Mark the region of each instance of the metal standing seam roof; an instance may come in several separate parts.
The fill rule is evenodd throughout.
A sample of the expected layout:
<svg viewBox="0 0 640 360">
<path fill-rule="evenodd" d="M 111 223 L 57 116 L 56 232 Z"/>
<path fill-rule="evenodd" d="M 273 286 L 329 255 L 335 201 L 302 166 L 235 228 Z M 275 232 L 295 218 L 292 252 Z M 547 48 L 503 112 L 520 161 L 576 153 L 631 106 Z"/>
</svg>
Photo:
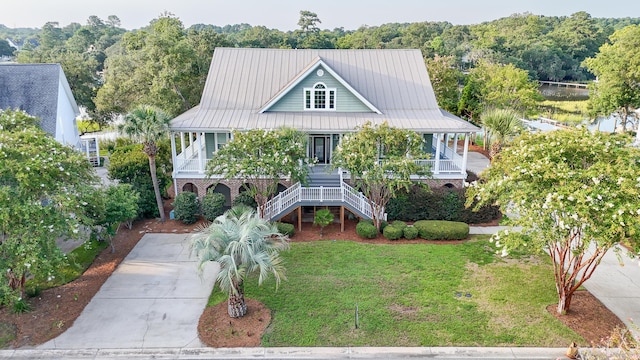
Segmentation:
<svg viewBox="0 0 640 360">
<path fill-rule="evenodd" d="M 422 132 L 474 132 L 479 129 L 468 122 L 439 109 L 422 55 L 419 50 L 386 50 L 270 49 L 217 48 L 214 53 L 200 104 L 172 120 L 171 129 L 175 131 L 203 131 L 264 128 L 292 127 L 308 132 L 350 131 L 368 121 L 375 123 L 388 122 L 390 126 L 409 129 Z M 307 111 L 291 112 L 259 112 L 271 101 L 293 84 L 304 72 L 321 63 L 325 64 L 358 93 L 379 110 L 381 114 L 373 112 Z"/>
</svg>

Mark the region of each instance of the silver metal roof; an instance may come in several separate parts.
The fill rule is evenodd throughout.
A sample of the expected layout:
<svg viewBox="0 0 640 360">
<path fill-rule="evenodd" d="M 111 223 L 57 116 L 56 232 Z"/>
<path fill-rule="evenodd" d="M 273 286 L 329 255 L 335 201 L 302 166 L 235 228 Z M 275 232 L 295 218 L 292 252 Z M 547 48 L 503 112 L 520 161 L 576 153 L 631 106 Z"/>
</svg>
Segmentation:
<svg viewBox="0 0 640 360">
<path fill-rule="evenodd" d="M 203 131 L 264 128 L 292 127 L 308 132 L 338 132 L 353 131 L 355 127 L 369 121 L 376 123 L 388 122 L 390 126 L 425 132 L 474 132 L 479 129 L 471 124 L 439 109 L 420 50 L 386 50 L 267 49 L 217 48 L 214 53 L 209 72 L 200 104 L 172 120 L 171 129 L 175 131 Z M 360 113 L 331 111 L 261 112 L 263 108 L 289 88 L 300 76 L 319 63 L 319 59 L 359 94 L 379 110 L 381 114 L 373 112 Z"/>
</svg>

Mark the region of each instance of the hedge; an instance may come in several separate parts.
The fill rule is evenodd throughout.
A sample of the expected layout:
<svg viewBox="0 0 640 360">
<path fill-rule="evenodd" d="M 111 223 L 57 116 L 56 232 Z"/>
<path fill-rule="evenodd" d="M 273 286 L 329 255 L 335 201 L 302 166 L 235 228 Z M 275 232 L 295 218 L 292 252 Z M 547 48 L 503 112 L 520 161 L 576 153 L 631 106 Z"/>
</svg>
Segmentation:
<svg viewBox="0 0 640 360">
<path fill-rule="evenodd" d="M 421 220 L 414 223 L 414 226 L 418 231 L 420 238 L 428 240 L 459 240 L 466 239 L 469 234 L 469 227 L 466 223 L 449 221 L 431 220 Z"/>
<path fill-rule="evenodd" d="M 406 239 L 410 239 L 408 240 L 414 239 L 418 237 L 419 233 L 418 229 L 413 226 L 408 226 L 403 229 L 403 237 Z"/>
<path fill-rule="evenodd" d="M 429 220 L 443 220 L 463 222 L 469 224 L 474 224 L 485 223 L 500 218 L 501 214 L 497 206 L 484 206 L 476 212 L 464 206 L 466 200 L 465 195 L 465 189 L 447 188 L 439 188 L 429 189 L 420 185 L 415 185 L 407 192 L 402 192 L 394 198 L 390 200 L 386 208 L 389 220 L 415 221 L 424 219 Z"/>
<path fill-rule="evenodd" d="M 201 203 L 202 213 L 203 217 L 209 221 L 212 221 L 216 218 L 224 213 L 224 204 L 226 199 L 224 195 L 220 193 L 216 193 L 209 191 L 203 198 Z"/>
</svg>

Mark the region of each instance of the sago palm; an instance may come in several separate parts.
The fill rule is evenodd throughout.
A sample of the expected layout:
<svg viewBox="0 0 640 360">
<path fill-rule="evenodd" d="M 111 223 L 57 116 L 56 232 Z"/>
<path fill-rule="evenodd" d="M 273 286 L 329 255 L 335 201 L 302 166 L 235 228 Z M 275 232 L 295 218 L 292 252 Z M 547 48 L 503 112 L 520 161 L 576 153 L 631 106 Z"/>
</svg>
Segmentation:
<svg viewBox="0 0 640 360">
<path fill-rule="evenodd" d="M 523 128 L 523 124 L 515 111 L 508 109 L 489 109 L 481 114 L 481 119 L 486 135 L 486 142 L 491 144 L 489 155 L 492 159 L 500 152 L 505 141 L 518 134 Z"/>
<path fill-rule="evenodd" d="M 246 277 L 255 272 L 258 272 L 258 283 L 260 284 L 272 274 L 275 279 L 277 288 L 281 280 L 285 278 L 283 265 L 278 252 L 289 248 L 288 237 L 279 233 L 275 225 L 257 216 L 254 210 L 243 206 L 233 208 L 217 218 L 208 226 L 193 234 L 191 246 L 192 252 L 199 258 L 200 270 L 207 261 L 217 261 L 220 265 L 220 271 L 217 277 L 216 282 L 222 291 L 228 293 L 228 313 L 230 317 L 235 318 L 245 316 L 247 309 L 244 296 L 243 284 Z"/>
<path fill-rule="evenodd" d="M 166 220 L 156 172 L 156 158 L 158 151 L 157 142 L 166 137 L 169 133 L 169 124 L 171 119 L 168 114 L 157 108 L 147 105 L 143 105 L 135 108 L 124 117 L 124 122 L 118 126 L 118 132 L 143 144 L 143 152 L 148 156 L 151 176 L 160 217 L 162 222 Z"/>
</svg>

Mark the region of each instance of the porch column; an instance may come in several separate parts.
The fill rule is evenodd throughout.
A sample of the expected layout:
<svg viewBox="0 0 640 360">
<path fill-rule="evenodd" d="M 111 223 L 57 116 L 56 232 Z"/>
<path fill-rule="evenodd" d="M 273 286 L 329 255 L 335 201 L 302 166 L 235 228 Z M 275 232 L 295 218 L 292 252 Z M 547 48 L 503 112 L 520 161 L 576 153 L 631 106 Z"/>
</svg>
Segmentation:
<svg viewBox="0 0 640 360">
<path fill-rule="evenodd" d="M 457 133 L 454 133 L 454 138 L 453 142 L 454 140 L 453 147 L 453 153 L 457 155 L 457 143 L 458 145 L 457 137 Z"/>
<path fill-rule="evenodd" d="M 468 153 L 469 141 L 470 133 L 465 133 L 464 148 L 463 153 L 462 166 L 461 173 L 466 176 L 467 161 L 468 157 Z"/>
<path fill-rule="evenodd" d="M 186 159 L 185 148 L 185 136 L 184 132 L 180 132 L 181 144 L 181 154 L 183 155 L 183 159 Z"/>
<path fill-rule="evenodd" d="M 197 153 L 198 157 L 199 171 L 201 173 L 203 173 L 203 167 L 202 146 L 202 133 L 198 132 L 197 134 L 196 132 Z"/>
<path fill-rule="evenodd" d="M 176 146 L 175 139 L 175 134 L 174 132 L 170 132 L 171 148 L 172 156 L 173 170 L 172 175 L 175 193 L 176 196 L 178 193 L 178 189 L 176 179 L 176 174 L 179 168 L 177 162 Z"/>
<path fill-rule="evenodd" d="M 433 174 L 439 174 L 440 168 L 440 162 L 441 142 L 441 133 L 437 133 L 433 135 L 437 136 L 436 137 L 436 144 L 435 163 L 433 171 Z"/>
</svg>

